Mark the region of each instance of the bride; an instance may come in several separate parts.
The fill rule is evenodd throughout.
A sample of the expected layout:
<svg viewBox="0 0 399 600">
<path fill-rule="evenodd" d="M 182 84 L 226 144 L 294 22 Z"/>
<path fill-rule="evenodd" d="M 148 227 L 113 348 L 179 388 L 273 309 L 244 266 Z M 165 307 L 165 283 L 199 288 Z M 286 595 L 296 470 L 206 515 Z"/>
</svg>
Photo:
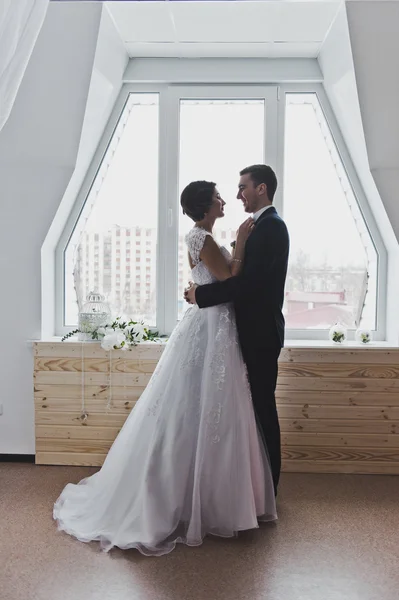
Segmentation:
<svg viewBox="0 0 399 600">
<path fill-rule="evenodd" d="M 76 485 L 67 484 L 54 506 L 54 516 L 60 529 L 84 542 L 96 540 L 106 552 L 116 546 L 123 549 L 135 548 L 145 555 L 163 555 L 173 550 L 179 541 L 193 547 L 200 545 L 206 534 L 229 537 L 240 531 L 258 527 L 258 520 L 271 521 L 277 519 L 272 478 L 266 452 L 257 429 L 246 372 L 239 345 L 232 306 L 226 304 L 203 309 L 191 306 L 173 332 L 149 383 L 118 435 L 100 471 Z M 195 283 L 202 284 L 225 279 L 238 273 L 244 256 L 245 244 L 253 226 L 252 218 L 239 227 L 233 258 L 224 247 L 219 247 L 212 236 L 212 229 L 216 219 L 223 217 L 225 203 L 212 182 L 198 181 L 188 184 L 181 196 L 182 210 L 196 223 L 186 237 L 192 276 Z"/>
</svg>

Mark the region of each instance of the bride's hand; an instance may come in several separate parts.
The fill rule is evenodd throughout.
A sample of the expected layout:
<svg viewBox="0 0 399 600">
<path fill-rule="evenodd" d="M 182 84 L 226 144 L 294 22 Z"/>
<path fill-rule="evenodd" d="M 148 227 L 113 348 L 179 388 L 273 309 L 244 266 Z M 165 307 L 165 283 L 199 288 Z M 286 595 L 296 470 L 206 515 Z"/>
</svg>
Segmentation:
<svg viewBox="0 0 399 600">
<path fill-rule="evenodd" d="M 246 242 L 254 227 L 255 222 L 254 221 L 252 217 L 250 217 L 245 221 L 241 224 L 237 231 L 237 245 L 245 245 Z"/>
</svg>

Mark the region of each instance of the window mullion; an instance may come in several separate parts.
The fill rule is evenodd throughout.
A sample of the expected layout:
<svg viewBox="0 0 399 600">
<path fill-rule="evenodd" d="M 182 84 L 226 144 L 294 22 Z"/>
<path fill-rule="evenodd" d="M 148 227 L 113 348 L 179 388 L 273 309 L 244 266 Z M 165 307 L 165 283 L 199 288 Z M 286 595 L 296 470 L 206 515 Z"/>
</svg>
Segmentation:
<svg viewBox="0 0 399 600">
<path fill-rule="evenodd" d="M 277 162 L 278 154 L 277 150 L 278 146 L 278 86 L 271 86 L 267 88 L 266 87 L 264 92 L 265 98 L 265 161 L 275 170 L 277 166 Z"/>
<path fill-rule="evenodd" d="M 159 119 L 159 167 L 158 190 L 158 229 L 157 252 L 157 329 L 162 333 L 166 332 L 165 302 L 166 268 L 167 240 L 167 162 L 168 130 L 167 126 L 168 120 L 168 95 L 167 90 L 162 90 L 160 94 Z"/>
<path fill-rule="evenodd" d="M 285 136 L 285 94 L 279 85 L 279 90 L 276 105 L 276 172 L 278 175 L 278 185 L 274 202 L 277 211 L 283 218 L 284 214 L 284 154 L 285 148 L 284 144 Z"/>
<path fill-rule="evenodd" d="M 162 162 L 166 172 L 164 181 L 165 185 L 160 194 L 160 200 L 163 205 L 162 209 L 163 219 L 162 227 L 164 234 L 163 255 L 159 266 L 163 266 L 164 284 L 160 291 L 164 293 L 164 332 L 170 335 L 177 322 L 177 308 L 178 268 L 178 232 L 179 228 L 178 195 L 179 134 L 179 100 L 174 93 L 171 87 L 166 94 L 165 111 L 165 135 L 163 139 L 164 146 Z"/>
</svg>

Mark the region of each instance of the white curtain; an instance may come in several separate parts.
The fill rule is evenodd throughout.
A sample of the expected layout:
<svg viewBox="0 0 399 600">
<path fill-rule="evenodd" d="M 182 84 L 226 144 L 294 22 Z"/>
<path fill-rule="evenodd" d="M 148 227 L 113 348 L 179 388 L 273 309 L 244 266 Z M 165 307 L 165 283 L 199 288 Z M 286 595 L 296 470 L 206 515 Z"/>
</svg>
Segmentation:
<svg viewBox="0 0 399 600">
<path fill-rule="evenodd" d="M 0 132 L 10 114 L 21 82 L 44 20 L 48 6 L 50 0 L 0 0 Z"/>
</svg>

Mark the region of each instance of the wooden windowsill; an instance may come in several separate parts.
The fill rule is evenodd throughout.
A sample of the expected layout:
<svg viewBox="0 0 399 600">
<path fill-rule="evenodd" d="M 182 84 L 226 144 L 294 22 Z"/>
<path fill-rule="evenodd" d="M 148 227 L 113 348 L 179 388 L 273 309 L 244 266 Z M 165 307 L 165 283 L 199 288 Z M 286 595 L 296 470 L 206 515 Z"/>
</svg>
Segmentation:
<svg viewBox="0 0 399 600">
<path fill-rule="evenodd" d="M 349 341 L 343 344 L 335 344 L 327 340 L 293 340 L 287 339 L 285 342 L 285 348 L 288 349 L 294 348 L 319 349 L 334 349 L 343 350 L 364 349 L 366 350 L 371 348 L 375 349 L 392 350 L 399 348 L 398 344 L 395 345 L 385 341 L 374 341 L 368 344 L 363 344 L 353 341 Z M 71 338 L 63 342 L 59 336 L 41 338 L 40 340 L 30 340 L 29 343 L 48 343 L 57 344 L 80 343 L 77 337 Z M 155 344 L 159 344 L 163 345 L 168 342 L 161 340 L 158 342 L 142 342 L 139 346 L 152 346 Z M 91 344 L 99 343 L 99 342 L 86 342 L 84 343 Z"/>
</svg>

